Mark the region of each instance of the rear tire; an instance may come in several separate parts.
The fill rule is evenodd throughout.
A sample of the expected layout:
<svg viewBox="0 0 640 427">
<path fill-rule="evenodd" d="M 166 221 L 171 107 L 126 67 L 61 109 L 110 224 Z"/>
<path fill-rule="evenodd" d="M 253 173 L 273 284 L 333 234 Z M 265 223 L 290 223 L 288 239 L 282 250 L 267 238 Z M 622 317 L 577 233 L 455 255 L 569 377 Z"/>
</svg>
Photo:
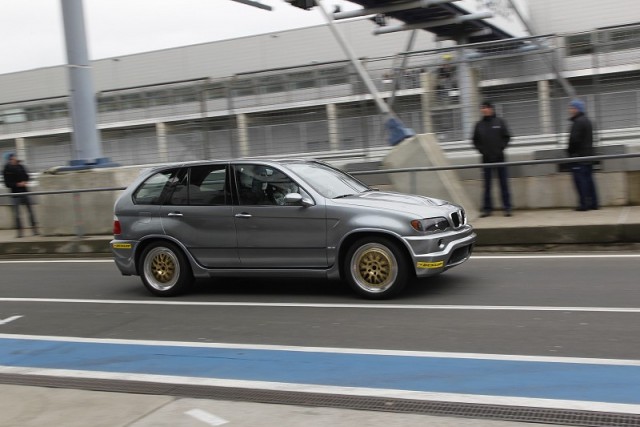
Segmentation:
<svg viewBox="0 0 640 427">
<path fill-rule="evenodd" d="M 357 240 L 347 251 L 343 265 L 343 276 L 352 289 L 362 296 L 369 299 L 385 299 L 395 296 L 406 286 L 409 275 L 409 264 L 407 257 L 398 244 L 388 238 L 382 237 L 368 237 Z"/>
<path fill-rule="evenodd" d="M 186 292 L 191 286 L 194 280 L 190 266 L 187 259 L 182 251 L 175 244 L 168 242 L 160 241 L 152 243 L 145 248 L 141 256 L 139 267 L 140 276 L 145 287 L 154 295 L 164 297 L 175 296 Z"/>
</svg>

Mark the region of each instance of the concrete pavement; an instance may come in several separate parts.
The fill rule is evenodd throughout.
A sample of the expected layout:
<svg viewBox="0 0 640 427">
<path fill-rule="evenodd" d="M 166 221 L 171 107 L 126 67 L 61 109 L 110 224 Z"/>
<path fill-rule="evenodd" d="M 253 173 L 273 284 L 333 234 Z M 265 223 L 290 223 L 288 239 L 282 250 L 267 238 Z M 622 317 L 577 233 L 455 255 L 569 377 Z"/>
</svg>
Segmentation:
<svg viewBox="0 0 640 427">
<path fill-rule="evenodd" d="M 241 427 L 245 426 L 278 427 L 317 426 L 352 427 L 359 426 L 382 427 L 390 426 L 403 427 L 526 427 L 534 424 L 493 420 L 482 420 L 460 417 L 443 417 L 415 414 L 357 410 L 310 406 L 300 406 L 175 397 L 171 396 L 119 393 L 13 385 L 0 385 L 0 427 L 43 427 L 54 426 L 77 427 L 158 427 L 167 426 L 194 427 L 228 425 Z M 549 426 L 535 423 L 536 426 Z"/>
<path fill-rule="evenodd" d="M 471 221 L 478 235 L 477 250 L 507 252 L 529 250 L 577 250 L 595 246 L 600 250 L 611 248 L 619 248 L 636 249 L 640 248 L 640 206 L 624 206 L 620 207 L 607 207 L 594 211 L 578 212 L 568 209 L 515 210 L 513 217 L 504 217 L 499 210 L 489 217 L 475 219 Z M 62 257 L 71 255 L 78 256 L 109 256 L 111 235 L 89 236 L 31 236 L 31 230 L 25 230 L 25 237 L 17 238 L 15 230 L 0 230 L 0 257 L 25 257 L 35 256 Z"/>
</svg>

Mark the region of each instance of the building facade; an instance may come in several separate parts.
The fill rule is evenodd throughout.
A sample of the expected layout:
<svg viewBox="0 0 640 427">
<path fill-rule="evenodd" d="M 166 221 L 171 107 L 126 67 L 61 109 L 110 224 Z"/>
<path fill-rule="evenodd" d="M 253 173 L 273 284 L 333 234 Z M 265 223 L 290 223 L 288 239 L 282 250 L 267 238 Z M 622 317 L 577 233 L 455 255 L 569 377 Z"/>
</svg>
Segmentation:
<svg viewBox="0 0 640 427">
<path fill-rule="evenodd" d="M 92 66 L 98 111 L 98 122 L 104 156 L 123 165 L 244 156 L 276 156 L 300 154 L 359 156 L 386 146 L 384 126 L 372 98 L 326 26 L 320 26 L 93 61 Z M 455 70 L 464 63 L 473 70 L 473 104 L 484 98 L 492 99 L 524 147 L 527 141 L 541 140 L 558 145 L 566 128 L 567 83 L 587 104 L 596 121 L 601 143 L 640 134 L 640 9 L 634 0 L 617 0 L 606 8 L 596 0 L 530 0 L 530 23 L 537 36 L 514 41 L 458 46 L 449 41 L 438 41 L 427 31 L 419 31 L 411 52 L 405 52 L 407 32 L 373 36 L 374 23 L 365 18 L 338 24 L 379 90 L 405 124 L 419 133 L 434 132 L 442 143 L 464 147 L 468 142 L 464 124 L 475 119 L 461 103 Z M 66 67 L 59 66 L 0 75 L 0 151 L 17 150 L 34 171 L 65 165 L 73 156 Z M 406 68 L 400 66 L 406 53 Z"/>
</svg>

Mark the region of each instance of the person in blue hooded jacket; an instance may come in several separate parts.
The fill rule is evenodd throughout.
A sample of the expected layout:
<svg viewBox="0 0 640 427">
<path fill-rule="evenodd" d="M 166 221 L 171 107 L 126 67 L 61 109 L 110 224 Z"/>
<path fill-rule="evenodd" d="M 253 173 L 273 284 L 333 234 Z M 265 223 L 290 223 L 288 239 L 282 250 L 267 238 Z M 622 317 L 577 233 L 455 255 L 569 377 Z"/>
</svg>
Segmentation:
<svg viewBox="0 0 640 427">
<path fill-rule="evenodd" d="M 586 110 L 585 103 L 579 99 L 575 99 L 570 102 L 569 107 L 570 120 L 572 123 L 569 133 L 569 138 L 567 150 L 569 157 L 587 157 L 594 155 L 593 144 L 593 130 L 592 123 L 586 115 Z M 578 205 L 575 211 L 583 211 L 599 209 L 598 199 L 593 174 L 593 165 L 591 161 L 581 161 L 570 164 L 574 182 L 578 197 Z"/>
</svg>

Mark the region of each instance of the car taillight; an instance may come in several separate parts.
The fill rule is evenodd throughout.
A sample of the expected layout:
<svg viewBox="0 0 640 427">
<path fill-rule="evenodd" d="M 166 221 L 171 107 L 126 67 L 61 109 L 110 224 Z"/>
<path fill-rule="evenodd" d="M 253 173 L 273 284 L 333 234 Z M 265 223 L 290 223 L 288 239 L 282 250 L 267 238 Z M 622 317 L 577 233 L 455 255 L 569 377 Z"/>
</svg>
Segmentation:
<svg viewBox="0 0 640 427">
<path fill-rule="evenodd" d="M 116 235 L 120 235 L 121 233 L 121 228 L 120 221 L 116 218 L 118 217 L 114 217 L 113 228 L 113 234 Z"/>
</svg>

